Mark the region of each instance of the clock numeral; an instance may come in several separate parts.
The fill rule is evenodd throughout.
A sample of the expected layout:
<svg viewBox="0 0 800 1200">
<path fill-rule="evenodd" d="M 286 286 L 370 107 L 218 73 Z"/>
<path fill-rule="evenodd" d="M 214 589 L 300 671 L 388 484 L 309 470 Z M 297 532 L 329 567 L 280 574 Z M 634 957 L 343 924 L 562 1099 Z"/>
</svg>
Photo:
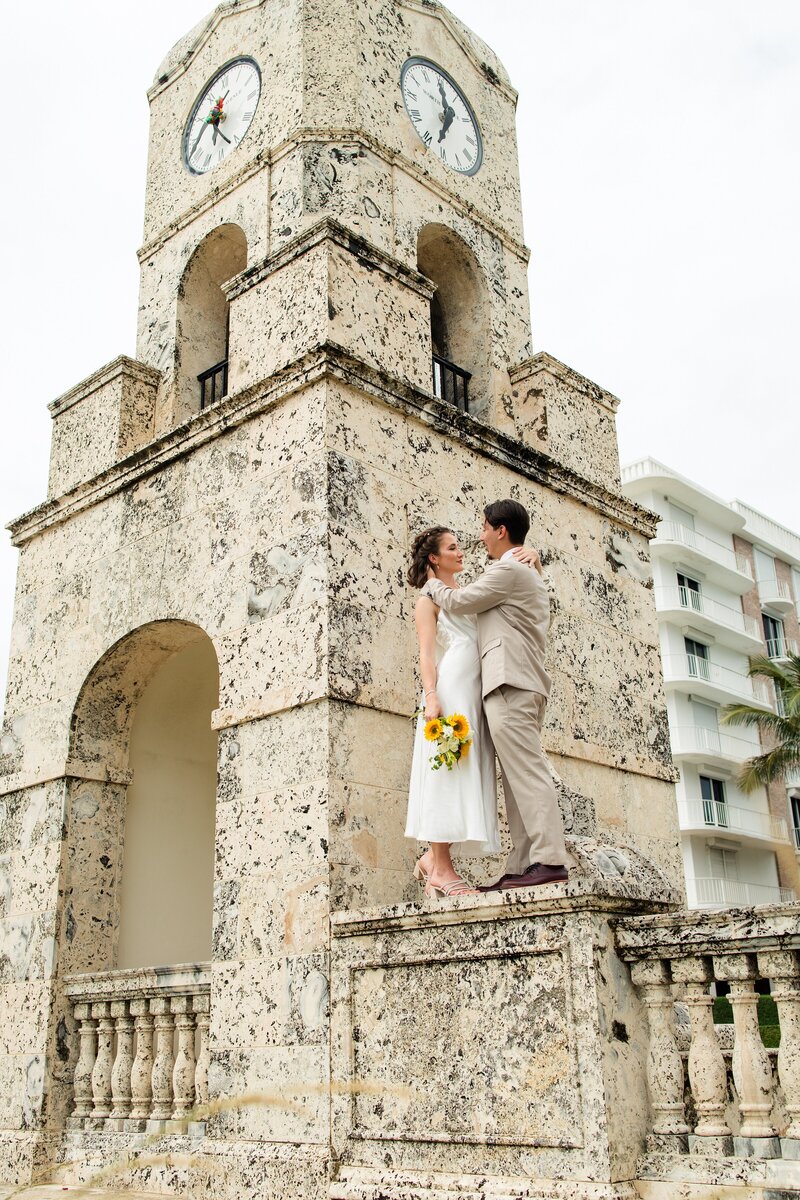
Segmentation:
<svg viewBox="0 0 800 1200">
<path fill-rule="evenodd" d="M 422 135 L 423 140 L 428 148 L 432 143 L 432 136 L 430 132 L 426 130 Z"/>
<path fill-rule="evenodd" d="M 251 100 L 258 95 L 258 90 L 257 88 L 248 94 L 246 98 L 248 101 Z"/>
<path fill-rule="evenodd" d="M 413 102 L 417 102 L 417 94 L 412 92 L 407 89 L 405 94 L 407 98 Z"/>
<path fill-rule="evenodd" d="M 253 114 L 253 110 L 250 110 L 243 113 L 243 119 L 245 120 L 249 120 L 252 118 Z"/>
<path fill-rule="evenodd" d="M 454 156 L 456 165 L 459 168 L 463 167 L 462 166 L 461 159 L 460 159 L 458 154 L 456 153 Z"/>
<path fill-rule="evenodd" d="M 442 143 L 439 148 L 440 152 L 440 156 L 442 160 L 446 161 L 446 153 L 445 148 Z"/>
<path fill-rule="evenodd" d="M 211 161 L 211 155 L 210 153 L 205 156 L 203 163 L 203 170 L 207 170 L 209 165 Z"/>
<path fill-rule="evenodd" d="M 217 153 L 217 162 L 219 162 L 223 159 L 224 155 L 224 147 L 220 147 Z"/>
<path fill-rule="evenodd" d="M 412 120 L 416 121 L 420 120 L 421 115 L 419 110 L 415 108 L 409 109 L 409 114 Z"/>
<path fill-rule="evenodd" d="M 226 89 L 228 86 L 228 78 L 227 74 L 221 78 L 219 82 L 218 86 L 220 90 Z"/>
<path fill-rule="evenodd" d="M 427 68 L 423 67 L 421 68 L 423 77 L 426 82 L 430 82 L 430 76 Z"/>
<path fill-rule="evenodd" d="M 469 116 L 470 115 L 466 115 L 461 117 L 461 121 L 468 124 L 471 124 L 471 120 Z"/>
<path fill-rule="evenodd" d="M 471 136 L 467 135 L 465 139 L 466 143 L 474 149 L 478 148 L 475 140 Z"/>
<path fill-rule="evenodd" d="M 239 135 L 234 135 L 233 140 L 233 145 L 237 147 L 241 139 Z"/>
<path fill-rule="evenodd" d="M 475 160 L 475 156 L 469 151 L 465 151 L 465 157 L 468 168 L 472 166 Z"/>
</svg>

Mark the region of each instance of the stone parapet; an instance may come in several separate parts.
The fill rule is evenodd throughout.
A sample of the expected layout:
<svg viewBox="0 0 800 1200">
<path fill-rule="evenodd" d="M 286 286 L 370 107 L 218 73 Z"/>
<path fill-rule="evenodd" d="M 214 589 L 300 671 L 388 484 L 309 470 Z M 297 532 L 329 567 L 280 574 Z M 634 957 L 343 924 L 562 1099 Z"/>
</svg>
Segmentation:
<svg viewBox="0 0 800 1200">
<path fill-rule="evenodd" d="M 53 402 L 49 407 L 54 422 L 51 455 L 48 497 L 59 496 L 118 462 L 151 439 L 154 434 L 155 402 L 160 373 L 145 364 L 120 356 Z"/>
</svg>

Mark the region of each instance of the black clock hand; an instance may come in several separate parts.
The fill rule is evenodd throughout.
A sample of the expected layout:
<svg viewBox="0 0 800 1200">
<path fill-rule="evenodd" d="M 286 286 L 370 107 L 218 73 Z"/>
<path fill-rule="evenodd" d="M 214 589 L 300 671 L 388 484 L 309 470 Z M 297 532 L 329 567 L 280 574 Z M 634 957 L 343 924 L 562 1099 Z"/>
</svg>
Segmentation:
<svg viewBox="0 0 800 1200">
<path fill-rule="evenodd" d="M 455 111 L 453 107 L 448 105 L 445 110 L 444 120 L 439 135 L 438 140 L 441 144 L 451 125 L 455 115 Z"/>
<path fill-rule="evenodd" d="M 198 146 L 201 139 L 206 128 L 206 123 L 204 122 L 190 151 L 188 157 L 190 160 Z"/>
<path fill-rule="evenodd" d="M 218 126 L 215 129 L 215 134 L 218 133 L 220 137 L 230 145 L 232 140 L 226 136 Z"/>
</svg>

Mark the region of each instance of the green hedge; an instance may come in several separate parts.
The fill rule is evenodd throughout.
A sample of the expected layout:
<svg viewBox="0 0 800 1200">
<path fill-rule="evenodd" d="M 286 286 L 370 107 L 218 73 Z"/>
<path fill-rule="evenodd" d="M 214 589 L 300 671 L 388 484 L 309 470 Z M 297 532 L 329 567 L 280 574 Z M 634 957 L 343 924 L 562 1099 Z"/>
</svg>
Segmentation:
<svg viewBox="0 0 800 1200">
<path fill-rule="evenodd" d="M 760 995 L 758 1001 L 758 1018 L 762 1041 L 766 1047 L 777 1047 L 780 1043 L 780 1030 L 776 1003 L 770 995 Z M 731 1024 L 733 1020 L 732 1010 L 728 996 L 714 998 L 713 1004 L 713 1019 L 715 1024 Z"/>
</svg>

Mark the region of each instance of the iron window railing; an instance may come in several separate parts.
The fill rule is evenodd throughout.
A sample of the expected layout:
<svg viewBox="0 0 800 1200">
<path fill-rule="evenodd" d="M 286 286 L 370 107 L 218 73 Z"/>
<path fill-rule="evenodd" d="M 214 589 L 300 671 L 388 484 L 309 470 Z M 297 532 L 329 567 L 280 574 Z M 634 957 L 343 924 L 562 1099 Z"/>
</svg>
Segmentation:
<svg viewBox="0 0 800 1200">
<path fill-rule="evenodd" d="M 453 363 L 434 354 L 432 357 L 433 391 L 436 397 L 452 404 L 463 412 L 468 411 L 468 386 L 471 374 Z"/>
<path fill-rule="evenodd" d="M 225 359 L 197 376 L 200 387 L 200 410 L 221 399 L 227 394 L 228 386 L 228 360 Z"/>
</svg>

